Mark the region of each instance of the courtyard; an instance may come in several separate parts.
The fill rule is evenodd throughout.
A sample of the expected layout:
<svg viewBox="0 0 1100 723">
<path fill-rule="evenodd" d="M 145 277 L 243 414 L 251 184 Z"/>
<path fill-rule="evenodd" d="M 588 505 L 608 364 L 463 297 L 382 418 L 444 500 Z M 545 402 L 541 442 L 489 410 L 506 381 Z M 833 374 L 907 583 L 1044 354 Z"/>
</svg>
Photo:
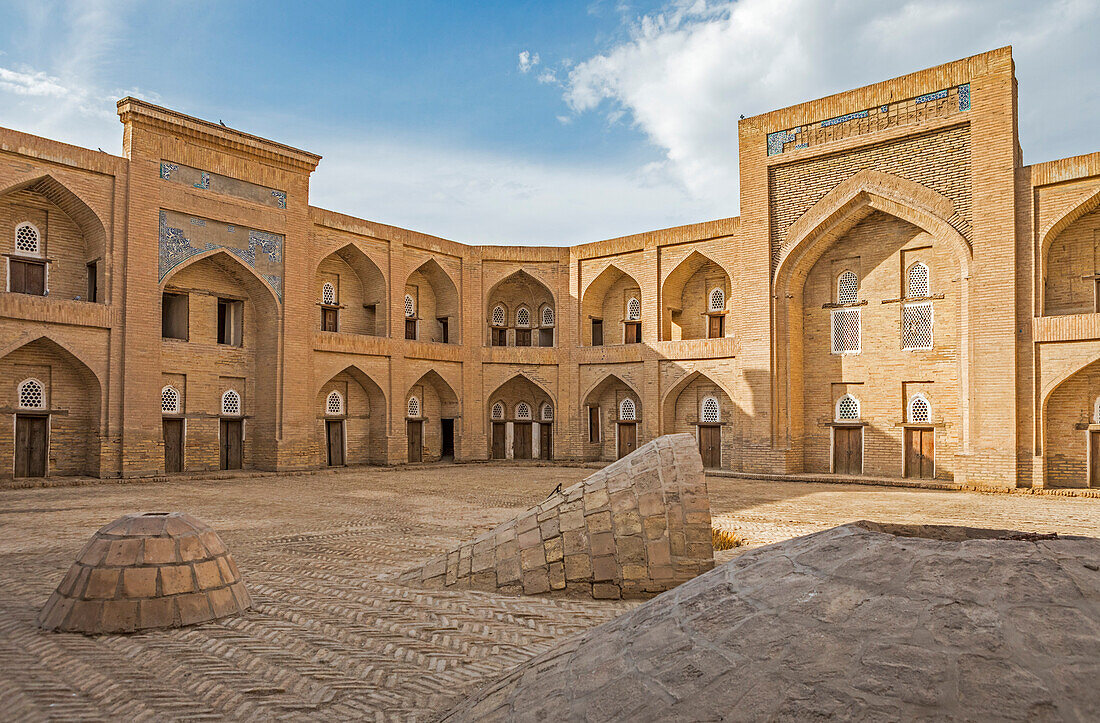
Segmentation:
<svg viewBox="0 0 1100 723">
<path fill-rule="evenodd" d="M 431 719 L 489 680 L 562 639 L 621 614 L 638 603 L 506 596 L 484 592 L 423 590 L 398 584 L 387 578 L 540 502 L 560 483 L 564 488 L 592 473 L 591 469 L 557 466 L 459 465 L 403 469 L 369 468 L 301 475 L 0 491 L 0 693 L 7 719 L 106 719 Z M 87 539 L 102 525 L 129 511 L 186 511 L 212 525 L 233 552 L 256 605 L 246 616 L 186 629 L 99 638 L 41 632 L 33 618 Z M 1100 499 L 709 478 L 712 513 L 745 540 L 745 547 L 717 554 L 719 562 L 747 549 L 856 520 L 952 524 L 1100 537 Z"/>
</svg>

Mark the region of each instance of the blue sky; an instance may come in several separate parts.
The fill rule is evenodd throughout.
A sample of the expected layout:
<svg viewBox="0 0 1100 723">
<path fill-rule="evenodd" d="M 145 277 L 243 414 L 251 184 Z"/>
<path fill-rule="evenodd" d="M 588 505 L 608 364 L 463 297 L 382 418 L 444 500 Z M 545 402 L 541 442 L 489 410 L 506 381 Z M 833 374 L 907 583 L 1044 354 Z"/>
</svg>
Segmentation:
<svg viewBox="0 0 1100 723">
<path fill-rule="evenodd" d="M 310 190 L 312 204 L 471 243 L 573 243 L 738 214 L 736 119 L 1012 43 L 1020 85 L 1021 138 L 1027 163 L 1098 150 L 1100 102 L 1095 73 L 1100 64 L 1100 4 L 1094 0 L 939 0 L 887 3 L 870 0 L 783 0 L 691 1 L 246 3 L 39 0 L 31 3 L 0 2 L 0 125 L 118 154 L 122 140 L 113 100 L 127 93 L 324 155 Z"/>
</svg>

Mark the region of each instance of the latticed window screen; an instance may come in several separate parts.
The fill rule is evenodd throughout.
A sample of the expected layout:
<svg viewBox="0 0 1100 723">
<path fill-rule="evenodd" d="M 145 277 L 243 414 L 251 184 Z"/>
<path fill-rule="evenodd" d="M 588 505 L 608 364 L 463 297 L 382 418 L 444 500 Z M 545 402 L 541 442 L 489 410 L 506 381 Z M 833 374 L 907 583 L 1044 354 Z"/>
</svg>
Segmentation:
<svg viewBox="0 0 1100 723">
<path fill-rule="evenodd" d="M 408 399 L 407 410 L 407 416 L 410 418 L 419 418 L 421 415 L 421 406 L 419 398 L 415 396 L 413 396 Z"/>
<path fill-rule="evenodd" d="M 903 349 L 931 349 L 933 345 L 933 328 L 932 302 L 923 302 L 919 303 L 905 304 L 903 314 Z"/>
<path fill-rule="evenodd" d="M 703 400 L 701 407 L 701 422 L 711 424 L 718 423 L 720 419 L 720 413 L 719 404 L 716 398 L 712 397 L 708 397 Z"/>
<path fill-rule="evenodd" d="M 837 291 L 837 303 L 844 304 L 854 303 L 858 301 L 858 279 L 855 273 L 849 270 L 845 270 L 838 278 Z"/>
<path fill-rule="evenodd" d="M 630 298 L 627 303 L 627 320 L 636 320 L 640 319 L 641 312 L 640 301 L 636 298 Z"/>
<path fill-rule="evenodd" d="M 636 419 L 636 409 L 635 404 L 632 399 L 626 398 L 621 401 L 619 409 L 619 418 L 622 420 L 632 421 Z"/>
<path fill-rule="evenodd" d="M 40 250 L 40 236 L 38 230 L 31 224 L 24 223 L 17 226 L 15 234 L 15 247 L 17 251 L 25 253 L 37 254 Z"/>
<path fill-rule="evenodd" d="M 505 312 L 504 308 L 500 306 L 495 306 L 492 311 L 492 324 L 495 326 L 504 326 L 505 322 Z"/>
<path fill-rule="evenodd" d="M 930 288 L 930 280 L 929 267 L 923 263 L 919 262 L 912 265 L 909 269 L 907 275 L 907 282 L 908 286 L 907 297 L 927 297 L 931 295 Z"/>
<path fill-rule="evenodd" d="M 545 403 L 541 409 L 541 421 L 552 421 L 554 417 L 553 411 L 553 407 L 549 403 Z"/>
<path fill-rule="evenodd" d="M 724 290 L 720 288 L 715 288 L 710 292 L 709 299 L 709 311 L 720 311 L 724 309 L 725 301 L 725 297 Z"/>
<path fill-rule="evenodd" d="M 177 389 L 170 386 L 165 386 L 162 390 L 161 399 L 162 409 L 162 413 L 169 414 L 176 414 L 180 412 L 180 395 Z"/>
<path fill-rule="evenodd" d="M 328 305 L 336 305 L 336 294 L 334 284 L 326 282 L 322 288 L 322 303 Z"/>
<path fill-rule="evenodd" d="M 331 391 L 326 400 L 326 414 L 331 415 L 338 415 L 343 414 L 344 408 L 344 400 L 341 394 L 337 390 Z"/>
<path fill-rule="evenodd" d="M 222 397 L 222 414 L 227 415 L 232 415 L 236 416 L 241 414 L 241 398 L 238 392 L 234 390 L 227 390 Z"/>
<path fill-rule="evenodd" d="M 832 353 L 860 352 L 861 348 L 861 309 L 836 309 L 831 312 L 831 323 Z"/>
<path fill-rule="evenodd" d="M 531 413 L 531 407 L 525 402 L 521 402 L 516 406 L 515 415 L 517 420 L 529 420 L 532 418 Z"/>
<path fill-rule="evenodd" d="M 860 416 L 860 404 L 852 395 L 845 395 L 837 402 L 836 413 L 836 419 L 839 421 L 846 421 L 859 420 Z"/>
<path fill-rule="evenodd" d="M 542 311 L 542 327 L 550 327 L 554 325 L 554 310 L 550 307 L 544 307 Z"/>
<path fill-rule="evenodd" d="M 491 411 L 491 419 L 500 420 L 504 418 L 504 406 L 501 402 L 497 402 L 492 406 Z"/>
<path fill-rule="evenodd" d="M 46 404 L 45 399 L 44 387 L 41 382 L 35 379 L 27 379 L 20 384 L 18 390 L 18 402 L 20 408 L 29 409 L 44 409 Z"/>
<path fill-rule="evenodd" d="M 908 419 L 909 423 L 922 424 L 930 422 L 930 405 L 927 399 L 922 395 L 916 395 L 910 400 L 908 414 Z"/>
<path fill-rule="evenodd" d="M 530 311 L 525 307 L 520 307 L 516 313 L 516 326 L 525 328 L 530 326 Z"/>
<path fill-rule="evenodd" d="M 404 311 L 406 317 L 415 317 L 415 302 L 412 296 L 407 294 L 404 299 Z"/>
</svg>

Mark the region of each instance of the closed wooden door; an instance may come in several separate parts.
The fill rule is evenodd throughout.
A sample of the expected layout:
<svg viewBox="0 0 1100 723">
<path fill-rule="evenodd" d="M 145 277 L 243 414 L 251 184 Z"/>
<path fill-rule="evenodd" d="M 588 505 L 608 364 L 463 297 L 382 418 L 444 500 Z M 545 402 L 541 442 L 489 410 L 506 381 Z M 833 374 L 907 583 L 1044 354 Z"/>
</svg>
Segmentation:
<svg viewBox="0 0 1100 723">
<path fill-rule="evenodd" d="M 712 315 L 708 317 L 708 338 L 720 338 L 724 336 L 724 317 L 719 315 Z"/>
<path fill-rule="evenodd" d="M 1090 487 L 1100 487 L 1100 431 L 1090 431 L 1089 434 L 1090 447 L 1089 451 L 1090 469 L 1090 473 L 1088 483 Z"/>
<path fill-rule="evenodd" d="M 327 457 L 329 466 L 343 466 L 345 463 L 344 451 L 345 447 L 344 442 L 344 425 L 343 420 L 326 420 Z"/>
<path fill-rule="evenodd" d="M 23 416 L 16 416 L 15 461 L 15 477 L 46 477 L 48 441 L 47 436 L 47 416 Z"/>
<path fill-rule="evenodd" d="M 513 457 L 516 459 L 532 459 L 532 424 L 529 422 L 516 422 L 514 426 Z"/>
<path fill-rule="evenodd" d="M 336 332 L 338 325 L 338 310 L 333 308 L 321 308 L 322 318 L 322 323 L 321 327 L 323 331 Z"/>
<path fill-rule="evenodd" d="M 618 423 L 618 458 L 622 458 L 628 455 L 635 450 L 637 445 L 636 432 L 636 423 Z"/>
<path fill-rule="evenodd" d="M 855 475 L 862 474 L 862 427 L 834 427 L 834 473 L 839 474 Z"/>
<path fill-rule="evenodd" d="M 551 430 L 552 425 L 547 423 L 540 424 L 540 459 L 550 460 L 552 458 L 551 447 L 551 441 L 552 437 Z"/>
<path fill-rule="evenodd" d="M 231 420 L 224 419 L 220 420 L 221 434 L 221 470 L 236 470 L 242 468 L 243 456 L 243 429 L 241 420 Z"/>
<path fill-rule="evenodd" d="M 407 425 L 408 449 L 408 462 L 422 462 L 422 429 L 423 422 L 418 420 L 416 421 L 408 420 Z"/>
<path fill-rule="evenodd" d="M 934 429 L 906 428 L 905 435 L 906 456 L 905 461 L 905 476 L 914 478 L 931 479 L 934 475 Z"/>
<path fill-rule="evenodd" d="M 506 424 L 502 422 L 494 422 L 492 425 L 492 459 L 506 459 Z"/>
<path fill-rule="evenodd" d="M 721 468 L 721 427 L 716 425 L 698 427 L 698 440 L 700 455 L 705 469 Z"/>
<path fill-rule="evenodd" d="M 165 473 L 174 473 L 183 471 L 183 419 L 162 419 Z"/>
</svg>

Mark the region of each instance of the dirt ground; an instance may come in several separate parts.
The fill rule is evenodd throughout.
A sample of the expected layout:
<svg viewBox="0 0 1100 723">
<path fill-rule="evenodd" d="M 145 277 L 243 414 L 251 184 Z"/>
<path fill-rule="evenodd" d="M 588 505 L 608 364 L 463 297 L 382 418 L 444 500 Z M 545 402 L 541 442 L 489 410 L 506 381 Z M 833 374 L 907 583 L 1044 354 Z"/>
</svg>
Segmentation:
<svg viewBox="0 0 1100 723">
<path fill-rule="evenodd" d="M 511 597 L 472 591 L 425 591 L 396 584 L 379 577 L 406 568 L 541 501 L 560 482 L 564 487 L 592 473 L 580 468 L 457 465 L 404 470 L 366 469 L 312 475 L 0 491 L 0 696 L 5 720 L 128 719 L 429 719 L 493 677 L 564 638 L 616 616 L 637 603 Z M 187 511 L 217 528 L 236 558 L 256 605 L 247 616 L 181 630 L 95 638 L 42 632 L 33 625 L 35 615 L 87 539 L 101 526 L 128 511 Z M 950 524 L 1100 536 L 1100 500 L 712 478 L 710 484 L 713 515 L 735 528 L 751 548 L 857 519 Z"/>
</svg>

